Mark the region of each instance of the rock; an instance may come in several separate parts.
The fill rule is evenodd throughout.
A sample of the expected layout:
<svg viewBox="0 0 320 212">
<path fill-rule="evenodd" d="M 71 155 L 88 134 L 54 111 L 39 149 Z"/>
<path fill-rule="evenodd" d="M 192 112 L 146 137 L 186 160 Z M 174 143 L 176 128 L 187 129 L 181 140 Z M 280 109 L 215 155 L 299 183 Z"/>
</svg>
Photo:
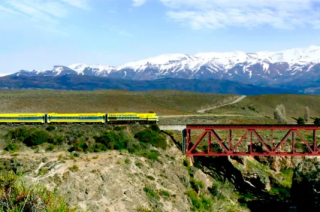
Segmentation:
<svg viewBox="0 0 320 212">
<path fill-rule="evenodd" d="M 101 178 L 103 181 L 107 181 L 107 175 L 106 174 L 102 174 L 101 177 Z"/>
<path fill-rule="evenodd" d="M 194 177 L 195 179 L 204 183 L 205 189 L 209 189 L 207 188 L 212 187 L 213 182 L 208 178 L 206 174 L 204 174 L 201 170 L 197 170 L 194 175 Z"/>
<path fill-rule="evenodd" d="M 307 160 L 300 163 L 295 169 L 294 173 L 292 186 L 291 191 L 291 195 L 293 202 L 297 207 L 298 211 L 304 211 L 313 212 L 320 211 L 320 162 L 315 160 Z"/>
</svg>

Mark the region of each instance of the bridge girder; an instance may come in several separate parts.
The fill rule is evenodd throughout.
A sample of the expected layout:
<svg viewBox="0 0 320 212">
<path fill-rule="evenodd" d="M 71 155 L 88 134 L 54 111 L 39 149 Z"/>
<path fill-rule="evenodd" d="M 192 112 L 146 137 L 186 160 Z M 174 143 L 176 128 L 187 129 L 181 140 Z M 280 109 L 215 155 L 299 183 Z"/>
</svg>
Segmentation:
<svg viewBox="0 0 320 212">
<path fill-rule="evenodd" d="M 320 156 L 320 147 L 318 146 L 317 133 L 320 129 L 320 127 L 313 125 L 305 125 L 301 126 L 297 125 L 187 125 L 184 134 L 186 139 L 185 139 L 184 151 L 187 156 Z M 201 132 L 193 136 L 194 132 Z M 237 135 L 233 136 L 235 130 Z M 199 152 L 200 147 L 202 147 L 202 151 Z M 221 135 L 225 135 L 222 140 Z"/>
</svg>

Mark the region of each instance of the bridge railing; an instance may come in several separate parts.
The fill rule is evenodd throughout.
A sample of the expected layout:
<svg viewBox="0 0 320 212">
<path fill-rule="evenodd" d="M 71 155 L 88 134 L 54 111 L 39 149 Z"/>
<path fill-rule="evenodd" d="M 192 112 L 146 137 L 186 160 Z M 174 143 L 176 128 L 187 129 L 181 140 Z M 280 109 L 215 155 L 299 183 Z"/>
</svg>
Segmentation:
<svg viewBox="0 0 320 212">
<path fill-rule="evenodd" d="M 319 138 L 317 137 L 317 133 L 320 129 L 320 127 L 313 125 L 305 125 L 301 126 L 297 125 L 187 125 L 185 131 L 182 131 L 183 143 L 183 151 L 188 156 L 272 156 L 320 156 Z"/>
</svg>

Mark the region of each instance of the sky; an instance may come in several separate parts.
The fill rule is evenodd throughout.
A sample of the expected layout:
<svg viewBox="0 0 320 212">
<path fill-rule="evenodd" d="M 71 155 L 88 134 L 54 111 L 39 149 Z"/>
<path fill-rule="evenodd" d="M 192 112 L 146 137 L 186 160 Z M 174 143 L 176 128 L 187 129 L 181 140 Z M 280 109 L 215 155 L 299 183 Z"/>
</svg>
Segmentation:
<svg viewBox="0 0 320 212">
<path fill-rule="evenodd" d="M 183 53 L 191 55 L 202 52 L 218 52 L 241 51 L 250 53 L 260 51 L 279 51 L 285 49 L 307 47 L 311 45 L 320 46 L 320 0 L 156 0 L 0 0 L 0 75 L 16 72 L 22 69 L 27 70 L 49 70 L 55 65 L 69 65 L 75 63 L 97 64 L 115 66 L 164 54 Z"/>
</svg>

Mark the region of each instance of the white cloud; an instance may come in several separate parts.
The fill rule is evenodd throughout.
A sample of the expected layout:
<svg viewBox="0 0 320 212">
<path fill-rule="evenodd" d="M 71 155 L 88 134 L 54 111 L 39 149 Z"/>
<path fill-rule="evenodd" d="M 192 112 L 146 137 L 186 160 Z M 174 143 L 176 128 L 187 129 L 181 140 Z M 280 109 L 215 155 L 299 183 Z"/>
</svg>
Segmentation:
<svg viewBox="0 0 320 212">
<path fill-rule="evenodd" d="M 4 0 L 4 2 L 0 7 L 0 11 L 4 11 L 4 13 L 13 15 L 17 15 L 20 19 L 23 18 L 22 22 L 23 21 L 27 20 L 31 23 L 33 27 L 36 27 L 48 32 L 65 36 L 69 34 L 62 29 L 61 29 L 63 25 L 60 19 L 66 18 L 71 13 L 70 9 L 75 7 L 86 10 L 90 8 L 88 4 L 88 0 Z M 7 17 L 5 20 L 8 21 Z M 1 6 L 3 5 L 7 7 Z"/>
<path fill-rule="evenodd" d="M 267 25 L 274 28 L 287 29 L 310 26 L 314 28 L 320 28 L 320 10 L 319 6 L 320 0 L 237 0 L 158 0 L 171 9 L 167 13 L 168 17 L 177 22 L 190 25 L 194 29 L 203 29 L 207 28 L 212 29 L 221 28 L 230 26 L 243 27 L 248 27 L 248 28 Z"/>
<path fill-rule="evenodd" d="M 141 6 L 147 2 L 147 0 L 133 0 L 133 5 L 137 7 L 140 6 Z"/>
<path fill-rule="evenodd" d="M 17 13 L 12 10 L 5 7 L 1 5 L 0 6 L 0 11 L 3 11 L 11 14 L 15 14 Z"/>
<path fill-rule="evenodd" d="M 53 23 L 57 21 L 48 14 L 46 12 L 39 9 L 37 9 L 37 7 L 28 6 L 28 5 L 23 3 L 23 1 L 19 1 L 13 0 L 8 2 L 10 3 L 9 4 L 19 12 L 20 12 L 35 20 L 40 20 Z"/>
<path fill-rule="evenodd" d="M 87 0 L 6 0 L 7 4 L 11 6 L 11 9 L 3 8 L 0 7 L 0 9 L 4 10 L 7 12 L 11 12 L 21 13 L 26 15 L 34 19 L 51 22 L 56 22 L 56 19 L 63 18 L 67 17 L 69 14 L 69 10 L 70 6 L 71 6 L 83 9 L 89 9 L 88 5 Z"/>
<path fill-rule="evenodd" d="M 90 9 L 88 2 L 88 0 L 61 0 L 64 2 L 73 6 L 83 9 Z"/>
</svg>

